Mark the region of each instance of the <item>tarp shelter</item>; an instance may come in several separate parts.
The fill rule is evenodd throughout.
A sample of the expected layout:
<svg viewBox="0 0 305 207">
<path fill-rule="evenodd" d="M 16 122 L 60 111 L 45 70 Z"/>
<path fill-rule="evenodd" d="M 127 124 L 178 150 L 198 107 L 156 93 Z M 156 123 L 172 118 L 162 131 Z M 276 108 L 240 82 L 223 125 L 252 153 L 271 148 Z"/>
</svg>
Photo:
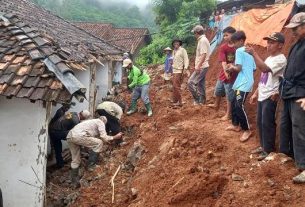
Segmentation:
<svg viewBox="0 0 305 207">
<path fill-rule="evenodd" d="M 246 33 L 247 37 L 247 43 L 252 44 L 258 45 L 266 47 L 266 41 L 263 40 L 263 37 L 267 36 L 274 32 L 280 32 L 284 26 L 291 12 L 293 6 L 293 2 L 285 4 L 277 4 L 264 9 L 253 9 L 235 16 L 232 21 L 231 26 L 235 27 L 238 30 L 242 30 Z"/>
<path fill-rule="evenodd" d="M 221 43 L 223 38 L 223 34 L 222 30 L 227 27 L 230 26 L 230 25 L 232 21 L 233 17 L 234 17 L 238 14 L 234 14 L 232 15 L 225 15 L 222 20 L 221 24 L 222 26 L 221 25 L 221 30 L 217 32 L 219 32 L 219 33 L 215 35 L 215 36 L 211 42 L 211 53 L 213 53 L 216 47 Z"/>
</svg>

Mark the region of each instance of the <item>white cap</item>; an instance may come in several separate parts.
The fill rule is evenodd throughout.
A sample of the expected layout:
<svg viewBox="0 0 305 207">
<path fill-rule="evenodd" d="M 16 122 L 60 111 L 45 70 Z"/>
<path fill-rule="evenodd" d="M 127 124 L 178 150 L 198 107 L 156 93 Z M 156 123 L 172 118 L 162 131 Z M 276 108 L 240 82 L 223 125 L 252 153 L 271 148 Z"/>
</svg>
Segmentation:
<svg viewBox="0 0 305 207">
<path fill-rule="evenodd" d="M 121 67 L 125 68 L 131 64 L 132 64 L 132 61 L 129 59 L 125 59 L 123 62 L 123 66 Z"/>
<path fill-rule="evenodd" d="M 91 114 L 88 110 L 84 110 L 80 112 L 83 118 L 85 119 L 89 119 L 91 115 Z"/>
</svg>

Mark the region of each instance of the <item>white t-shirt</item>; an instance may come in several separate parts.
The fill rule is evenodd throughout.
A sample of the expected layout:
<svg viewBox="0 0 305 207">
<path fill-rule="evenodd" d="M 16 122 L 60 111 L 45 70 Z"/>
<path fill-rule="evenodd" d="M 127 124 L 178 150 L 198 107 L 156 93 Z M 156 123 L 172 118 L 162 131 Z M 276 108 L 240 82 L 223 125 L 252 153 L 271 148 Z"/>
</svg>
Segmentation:
<svg viewBox="0 0 305 207">
<path fill-rule="evenodd" d="M 258 101 L 263 101 L 267 99 L 279 91 L 280 77 L 282 77 L 285 68 L 287 63 L 287 59 L 286 58 L 283 54 L 279 54 L 279 55 L 273 57 L 269 57 L 265 60 L 265 64 L 270 68 L 272 72 L 265 73 L 261 73 L 261 76 L 258 88 Z"/>
</svg>

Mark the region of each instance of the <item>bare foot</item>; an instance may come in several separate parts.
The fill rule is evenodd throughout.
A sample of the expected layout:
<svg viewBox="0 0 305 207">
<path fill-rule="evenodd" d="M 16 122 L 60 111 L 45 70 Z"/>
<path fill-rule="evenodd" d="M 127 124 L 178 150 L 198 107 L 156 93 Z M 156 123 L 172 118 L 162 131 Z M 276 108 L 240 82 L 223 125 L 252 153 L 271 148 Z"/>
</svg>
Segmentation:
<svg viewBox="0 0 305 207">
<path fill-rule="evenodd" d="M 218 107 L 214 104 L 208 104 L 207 106 L 211 108 L 217 109 Z"/>
<path fill-rule="evenodd" d="M 253 133 L 249 130 L 246 131 L 245 130 L 240 138 L 240 141 L 243 142 L 247 141 L 251 136 L 252 134 Z"/>
<path fill-rule="evenodd" d="M 224 130 L 229 131 L 231 131 L 240 132 L 241 130 L 239 126 L 236 126 L 232 125 L 228 127 Z"/>
<path fill-rule="evenodd" d="M 222 117 L 221 120 L 222 121 L 226 121 L 230 120 L 230 116 L 226 115 Z"/>
</svg>

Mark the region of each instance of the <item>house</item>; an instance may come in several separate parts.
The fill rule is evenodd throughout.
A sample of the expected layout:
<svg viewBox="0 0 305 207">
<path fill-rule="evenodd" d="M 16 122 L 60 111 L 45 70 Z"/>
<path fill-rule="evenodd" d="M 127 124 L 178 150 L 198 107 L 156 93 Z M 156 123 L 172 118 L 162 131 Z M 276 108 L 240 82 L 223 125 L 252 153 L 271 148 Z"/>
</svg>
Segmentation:
<svg viewBox="0 0 305 207">
<path fill-rule="evenodd" d="M 72 110 L 78 111 L 89 108 L 92 112 L 97 102 L 106 94 L 107 90 L 111 88 L 115 70 L 121 70 L 121 56 L 123 50 L 83 30 L 27 0 L 1 0 L 0 9 L 0 109 L 0 135 L 1 139 L 0 152 L 0 187 L 3 194 L 4 206 L 10 207 L 29 206 L 44 206 L 46 169 L 47 144 L 48 140 L 48 123 L 51 116 L 61 103 L 65 103 L 73 101 L 80 101 Z"/>
<path fill-rule="evenodd" d="M 151 42 L 151 37 L 148 29 L 146 28 L 117 28 L 112 25 L 113 24 L 103 23 L 97 23 L 79 22 L 74 23 L 81 28 L 97 36 L 106 40 L 110 43 L 112 43 L 116 45 L 125 49 L 125 52 L 129 52 L 131 54 L 132 58 L 134 58 L 138 56 L 140 50 Z"/>
<path fill-rule="evenodd" d="M 44 206 L 45 187 L 46 179 L 46 160 L 48 136 L 48 123 L 51 116 L 53 105 L 57 103 L 69 103 L 73 97 L 81 101 L 85 99 L 86 88 L 78 81 L 69 65 L 66 58 L 68 54 L 52 40 L 34 28 L 25 23 L 17 15 L 10 13 L 6 13 L 2 11 L 0 14 L 0 129 L 0 137 L 1 141 L 0 150 L 0 188 L 2 189 L 4 206 L 9 207 L 18 207 L 27 206 L 40 207 Z"/>
<path fill-rule="evenodd" d="M 67 63 L 74 72 L 75 75 L 87 89 L 86 98 L 87 98 L 82 104 L 78 104 L 74 109 L 76 111 L 80 111 L 84 109 L 89 109 L 93 113 L 96 103 L 100 102 L 107 92 L 112 86 L 113 77 L 117 74 L 121 74 L 121 58 L 124 51 L 119 47 L 108 43 L 101 38 L 93 35 L 63 19 L 51 13 L 51 12 L 36 5 L 29 0 L 2 0 L 0 6 L 1 11 L 9 11 L 12 13 L 16 14 L 27 24 L 34 28 L 37 28 L 50 39 L 60 46 L 66 53 Z M 121 76 L 116 77 L 117 82 L 121 82 Z"/>
</svg>

